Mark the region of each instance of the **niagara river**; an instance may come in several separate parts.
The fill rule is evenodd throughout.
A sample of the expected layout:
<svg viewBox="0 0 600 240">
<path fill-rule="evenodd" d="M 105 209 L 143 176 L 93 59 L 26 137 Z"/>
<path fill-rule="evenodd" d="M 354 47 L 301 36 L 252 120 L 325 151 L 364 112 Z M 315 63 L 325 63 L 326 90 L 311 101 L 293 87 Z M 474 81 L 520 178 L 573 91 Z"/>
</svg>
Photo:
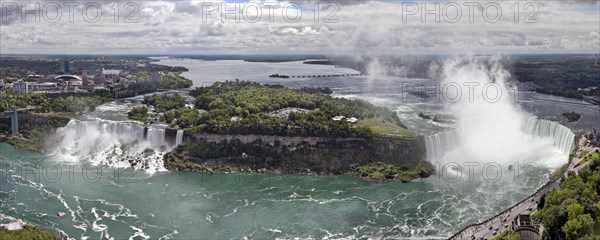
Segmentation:
<svg viewBox="0 0 600 240">
<path fill-rule="evenodd" d="M 40 154 L 18 150 L 7 144 L 0 144 L 0 209 L 2 213 L 58 232 L 71 239 L 267 239 L 283 238 L 320 239 L 345 238 L 411 238 L 444 239 L 466 226 L 490 217 L 528 196 L 545 183 L 552 172 L 567 162 L 574 143 L 575 134 L 583 129 L 598 128 L 599 106 L 559 104 L 525 98 L 514 101 L 505 99 L 492 103 L 475 98 L 472 105 L 465 98 L 451 105 L 424 101 L 401 90 L 406 86 L 431 80 L 390 77 L 355 76 L 346 78 L 268 79 L 264 73 L 275 72 L 288 75 L 317 74 L 357 74 L 355 70 L 325 65 L 306 65 L 301 62 L 261 63 L 238 61 L 208 61 L 170 58 L 160 60 L 160 64 L 185 67 L 191 70 L 183 74 L 199 86 L 218 81 L 239 79 L 281 84 L 293 88 L 305 86 L 327 86 L 335 90 L 333 96 L 364 100 L 394 109 L 403 122 L 424 139 L 427 159 L 436 165 L 437 175 L 409 183 L 368 181 L 349 176 L 265 174 L 207 174 L 166 171 L 162 165 L 162 154 L 181 144 L 183 132 L 178 131 L 173 139 L 166 137 L 165 126 L 143 127 L 124 118 L 133 105 L 133 99 L 108 103 L 98 107 L 95 111 L 73 119 L 57 132 L 63 137 L 54 153 Z M 440 70 L 440 81 L 464 83 L 472 80 L 481 84 L 500 83 L 501 90 L 508 94 L 513 90 L 503 87 L 508 73 L 494 63 L 468 62 L 459 59 L 445 63 Z M 564 109 L 575 110 L 583 116 L 578 123 L 565 123 L 556 118 Z M 440 117 L 445 121 L 424 120 L 416 115 L 426 112 Z M 464 163 L 477 162 L 471 178 Z M 525 172 L 509 171 L 509 166 L 523 168 Z M 491 174 L 485 166 L 490 164 L 497 166 Z M 544 98 L 565 100 L 559 97 L 538 95 Z M 536 166 L 533 171 L 525 169 L 525 165 Z M 57 212 L 65 212 L 64 218 L 57 217 Z M 145 152 L 147 148 L 155 149 L 152 153 Z M 230 69 L 245 69 L 237 72 Z"/>
</svg>

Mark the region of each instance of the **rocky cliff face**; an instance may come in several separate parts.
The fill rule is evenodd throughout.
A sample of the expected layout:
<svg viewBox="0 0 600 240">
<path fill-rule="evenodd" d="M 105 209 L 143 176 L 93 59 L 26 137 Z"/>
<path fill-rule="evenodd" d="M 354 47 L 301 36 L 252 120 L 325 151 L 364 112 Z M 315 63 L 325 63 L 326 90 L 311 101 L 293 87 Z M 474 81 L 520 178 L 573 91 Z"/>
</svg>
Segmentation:
<svg viewBox="0 0 600 240">
<path fill-rule="evenodd" d="M 288 137 L 276 136 L 236 135 L 191 134 L 186 132 L 183 140 L 186 145 L 206 146 L 210 148 L 228 146 L 224 149 L 232 149 L 230 145 L 236 142 L 234 148 L 240 149 L 259 148 L 276 154 L 264 156 L 254 156 L 250 153 L 243 152 L 239 155 L 220 156 L 219 158 L 212 158 L 207 155 L 195 156 L 189 153 L 181 154 L 185 151 L 181 148 L 165 158 L 165 165 L 169 168 L 176 170 L 189 170 L 207 172 L 200 169 L 207 167 L 215 171 L 229 171 L 250 170 L 258 170 L 297 173 L 310 172 L 310 173 L 339 174 L 348 172 L 352 166 L 357 166 L 375 162 L 381 162 L 398 166 L 406 166 L 411 168 L 418 165 L 424 158 L 425 150 L 422 138 L 406 139 L 375 137 L 367 139 L 357 138 Z M 198 169 L 192 169 L 194 164 L 202 166 Z M 238 153 L 245 150 L 234 151 Z"/>
</svg>

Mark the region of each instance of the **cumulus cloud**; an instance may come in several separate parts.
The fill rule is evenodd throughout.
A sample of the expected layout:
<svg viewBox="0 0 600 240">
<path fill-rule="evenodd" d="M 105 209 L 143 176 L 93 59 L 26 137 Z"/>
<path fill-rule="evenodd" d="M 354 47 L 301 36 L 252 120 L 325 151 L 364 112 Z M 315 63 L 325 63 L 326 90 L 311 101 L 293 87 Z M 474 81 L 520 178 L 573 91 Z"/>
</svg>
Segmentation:
<svg viewBox="0 0 600 240">
<path fill-rule="evenodd" d="M 203 10 L 202 1 L 139 1 L 133 6 L 126 5 L 130 0 L 97 1 L 85 0 L 76 9 L 75 20 L 71 23 L 64 7 L 61 20 L 53 24 L 43 19 L 39 22 L 33 21 L 30 15 L 24 24 L 19 14 L 13 14 L 5 3 L 0 10 L 0 53 L 61 53 L 65 52 L 100 53 L 124 51 L 139 53 L 167 52 L 176 53 L 212 53 L 249 52 L 286 52 L 349 53 L 373 55 L 417 53 L 480 52 L 599 51 L 600 39 L 598 27 L 600 20 L 598 1 L 535 1 L 537 14 L 531 15 L 532 8 L 525 9 L 524 2 L 518 7 L 522 9 L 517 20 L 510 8 L 514 2 L 499 2 L 503 15 L 493 22 L 483 16 L 487 2 L 483 1 L 474 9 L 473 20 L 469 19 L 470 10 L 463 5 L 461 21 L 450 22 L 441 10 L 447 2 L 443 2 L 438 11 L 441 15 L 425 15 L 425 21 L 420 13 L 408 15 L 402 2 L 369 0 L 337 1 L 337 8 L 324 8 L 331 1 L 317 0 L 288 1 L 258 0 L 237 1 L 223 0 L 209 2 L 220 8 L 234 9 L 239 15 L 239 22 L 229 13 L 224 21 L 219 13 L 207 15 Z M 86 4 L 99 4 L 102 18 L 97 21 L 90 21 L 84 17 Z M 434 7 L 430 1 L 416 3 L 420 6 Z M 244 14 L 261 17 L 256 21 L 246 18 Z M 299 3 L 301 8 L 290 7 L 292 2 Z M 28 0 L 28 9 L 36 2 Z M 320 3 L 320 9 L 314 9 L 315 3 Z M 115 5 L 119 10 L 115 19 Z M 525 22 L 527 15 L 532 22 Z"/>
</svg>

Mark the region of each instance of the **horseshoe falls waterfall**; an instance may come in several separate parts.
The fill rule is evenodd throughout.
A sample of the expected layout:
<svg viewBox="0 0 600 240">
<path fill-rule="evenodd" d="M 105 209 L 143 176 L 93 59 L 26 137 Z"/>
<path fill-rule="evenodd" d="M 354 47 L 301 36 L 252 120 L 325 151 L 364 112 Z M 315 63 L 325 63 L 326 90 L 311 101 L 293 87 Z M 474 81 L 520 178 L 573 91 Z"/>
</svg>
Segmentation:
<svg viewBox="0 0 600 240">
<path fill-rule="evenodd" d="M 557 148 L 564 154 L 568 156 L 573 148 L 574 147 L 575 135 L 570 129 L 556 122 L 551 121 L 534 117 L 530 117 L 525 126 L 524 133 L 537 137 L 548 138 L 552 139 L 553 145 Z"/>
<path fill-rule="evenodd" d="M 441 92 L 441 99 L 445 99 L 444 107 L 456 117 L 456 123 L 451 129 L 433 134 L 424 137 L 427 153 L 427 158 L 432 161 L 443 163 L 457 163 L 474 162 L 482 164 L 491 163 L 506 165 L 521 162 L 540 164 L 551 168 L 555 168 L 567 162 L 570 152 L 573 147 L 575 135 L 570 129 L 555 122 L 534 117 L 524 111 L 513 101 L 513 96 L 507 87 L 507 81 L 510 76 L 507 70 L 503 68 L 499 60 L 494 58 L 452 58 L 441 63 L 439 77 L 443 86 L 459 86 L 455 88 L 447 88 L 448 91 Z"/>
</svg>

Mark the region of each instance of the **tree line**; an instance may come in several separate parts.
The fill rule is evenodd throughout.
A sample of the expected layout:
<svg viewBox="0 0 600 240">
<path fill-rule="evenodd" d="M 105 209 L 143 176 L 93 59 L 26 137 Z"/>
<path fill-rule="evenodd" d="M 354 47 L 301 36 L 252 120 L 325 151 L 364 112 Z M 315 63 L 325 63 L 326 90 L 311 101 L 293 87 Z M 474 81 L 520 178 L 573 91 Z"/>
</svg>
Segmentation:
<svg viewBox="0 0 600 240">
<path fill-rule="evenodd" d="M 374 135 L 368 127 L 358 127 L 344 120 L 336 121 L 331 118 L 341 115 L 361 119 L 378 117 L 394 123 L 401 127 L 405 127 L 395 113 L 387 108 L 377 107 L 365 101 L 334 98 L 323 93 L 331 89 L 315 89 L 303 88 L 299 90 L 292 89 L 277 85 L 264 85 L 254 82 L 236 80 L 236 81 L 217 82 L 210 86 L 196 88 L 189 93 L 196 98 L 195 103 L 195 108 L 209 111 L 200 115 L 197 111 L 190 109 L 177 109 L 174 114 L 179 127 L 189 129 L 187 131 L 220 134 L 250 134 L 296 136 L 326 136 L 349 137 L 365 137 Z M 274 115 L 273 111 L 279 110 L 293 108 L 302 109 L 302 111 L 289 111 L 287 115 L 279 116 Z"/>
</svg>

